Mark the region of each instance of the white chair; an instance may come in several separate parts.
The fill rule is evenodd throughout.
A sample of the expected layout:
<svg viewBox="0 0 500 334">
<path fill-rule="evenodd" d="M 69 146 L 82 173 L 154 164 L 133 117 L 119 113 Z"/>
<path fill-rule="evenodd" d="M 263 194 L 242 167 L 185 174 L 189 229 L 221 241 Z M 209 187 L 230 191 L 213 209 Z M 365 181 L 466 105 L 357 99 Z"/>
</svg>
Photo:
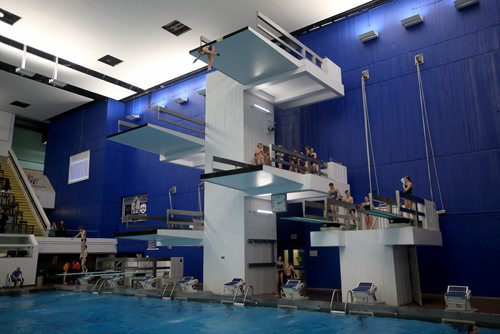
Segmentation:
<svg viewBox="0 0 500 334">
<path fill-rule="evenodd" d="M 445 294 L 446 310 L 461 311 L 472 311 L 474 310 L 471 305 L 470 301 L 471 297 L 471 290 L 469 290 L 468 286 L 459 286 L 449 285 Z"/>
<path fill-rule="evenodd" d="M 156 282 L 157 278 L 151 275 L 147 275 L 143 278 L 145 279 L 139 280 L 137 282 L 137 286 L 142 288 L 145 289 L 155 289 L 156 287 Z"/>
<path fill-rule="evenodd" d="M 194 287 L 198 282 L 198 280 L 191 276 L 187 276 L 177 283 L 182 291 L 196 291 L 194 288 Z"/>
<path fill-rule="evenodd" d="M 375 293 L 377 289 L 377 287 L 371 282 L 359 282 L 357 287 L 352 290 L 352 297 L 354 298 L 354 302 L 359 303 L 374 303 L 376 302 L 376 298 Z"/>
<path fill-rule="evenodd" d="M 304 293 L 305 285 L 300 281 L 302 280 L 288 280 L 288 282 L 282 287 L 285 298 L 302 298 Z"/>
<path fill-rule="evenodd" d="M 244 289 L 245 283 L 243 279 L 239 278 L 233 278 L 232 281 L 228 282 L 224 284 L 224 293 L 229 294 L 227 293 L 234 294 L 240 292 L 241 292 L 242 295 L 244 293 Z"/>
</svg>

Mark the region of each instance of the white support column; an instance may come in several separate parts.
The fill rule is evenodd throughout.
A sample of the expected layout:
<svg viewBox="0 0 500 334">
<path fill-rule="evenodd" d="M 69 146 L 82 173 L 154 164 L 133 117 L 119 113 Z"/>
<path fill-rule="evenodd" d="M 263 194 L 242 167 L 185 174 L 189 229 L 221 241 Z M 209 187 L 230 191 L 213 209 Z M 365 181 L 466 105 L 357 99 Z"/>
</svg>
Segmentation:
<svg viewBox="0 0 500 334">
<path fill-rule="evenodd" d="M 253 160 L 253 153 L 258 142 L 265 144 L 274 143 L 274 133 L 269 134 L 267 129 L 268 119 L 273 120 L 272 105 L 244 92 L 243 86 L 220 72 L 211 72 L 206 79 L 206 112 L 205 143 L 206 157 L 205 166 L 210 166 L 213 156 L 249 163 Z M 257 233 L 251 225 L 252 220 L 245 205 L 245 192 L 239 191 L 206 182 L 205 187 L 205 223 L 204 248 L 204 289 L 216 293 L 223 293 L 223 283 L 230 281 L 234 277 L 240 277 L 256 287 L 257 291 L 267 292 L 256 286 L 261 276 L 270 276 L 268 271 L 274 272 L 274 268 L 260 270 L 262 274 L 253 274 L 249 276 L 248 263 L 256 257 L 248 255 L 249 250 L 246 232 Z M 276 238 L 276 218 L 269 222 L 272 227 L 266 226 L 273 233 L 264 233 L 264 238 Z M 254 103 L 258 103 L 272 111 L 270 114 L 254 110 L 250 107 Z M 270 287 L 274 286 L 271 278 Z M 207 168 L 205 172 L 213 172 Z"/>
</svg>

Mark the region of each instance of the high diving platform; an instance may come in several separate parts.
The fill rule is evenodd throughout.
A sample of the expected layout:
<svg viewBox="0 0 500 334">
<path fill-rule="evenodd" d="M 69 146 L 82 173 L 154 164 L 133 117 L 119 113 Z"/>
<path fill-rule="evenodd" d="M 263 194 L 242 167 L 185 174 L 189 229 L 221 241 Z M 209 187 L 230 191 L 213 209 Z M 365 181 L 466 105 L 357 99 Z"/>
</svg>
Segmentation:
<svg viewBox="0 0 500 334">
<path fill-rule="evenodd" d="M 170 162 L 190 167 L 199 168 L 203 168 L 204 164 L 205 148 L 205 143 L 204 139 L 188 134 L 150 123 L 141 124 L 108 136 L 107 139 L 111 141 L 160 155 L 160 161 Z"/>
<path fill-rule="evenodd" d="M 326 57 L 323 59 L 263 14 L 258 11 L 256 28 L 246 27 L 204 45 L 202 46 L 212 45 L 221 56 L 216 56 L 214 60 L 215 68 L 244 86 L 249 91 L 267 100 L 282 109 L 286 109 L 315 103 L 343 96 L 344 92 L 341 76 L 341 69 Z M 208 57 L 200 52 L 200 47 L 190 51 L 191 55 L 208 63 Z"/>
<path fill-rule="evenodd" d="M 148 230 L 134 231 L 118 232 L 113 236 L 118 239 L 140 240 L 145 241 L 156 241 L 158 246 L 203 246 L 203 240 L 204 230 L 191 230 L 169 229 L 150 229 Z"/>
<path fill-rule="evenodd" d="M 303 200 L 305 198 L 324 198 L 328 191 L 328 184 L 333 181 L 324 173 L 320 171 L 316 173 L 302 173 L 285 169 L 287 162 L 281 159 L 270 159 L 274 162 L 276 162 L 276 166 L 268 165 L 253 165 L 219 157 L 214 156 L 212 164 L 219 166 L 223 164 L 233 166 L 235 169 L 221 170 L 214 168 L 214 172 L 202 174 L 200 178 L 202 181 L 245 192 L 249 196 L 258 196 L 262 199 L 270 199 L 272 194 L 277 194 L 286 193 L 288 202 Z M 292 152 L 270 144 L 270 152 L 283 151 Z M 339 188 L 348 189 L 348 185 L 346 183 L 335 181 Z M 316 161 L 324 165 L 320 160 L 312 159 L 297 153 L 295 155 L 300 156 L 304 159 L 308 159 Z M 281 168 L 277 166 L 278 162 L 282 164 Z"/>
</svg>

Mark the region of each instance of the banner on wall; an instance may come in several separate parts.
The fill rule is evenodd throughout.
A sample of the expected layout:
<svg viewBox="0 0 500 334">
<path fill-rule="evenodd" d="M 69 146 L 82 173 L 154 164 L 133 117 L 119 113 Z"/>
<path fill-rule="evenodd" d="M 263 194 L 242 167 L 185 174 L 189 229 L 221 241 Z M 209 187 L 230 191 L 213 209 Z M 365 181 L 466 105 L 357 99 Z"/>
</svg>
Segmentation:
<svg viewBox="0 0 500 334">
<path fill-rule="evenodd" d="M 28 169 L 24 169 L 26 175 L 30 184 L 43 208 L 47 208 L 52 209 L 55 207 L 55 192 L 49 180 L 46 175 L 44 175 L 42 171 L 38 170 Z"/>
<path fill-rule="evenodd" d="M 148 194 L 142 194 L 138 195 L 123 197 L 122 204 L 122 223 L 127 223 L 137 221 L 144 221 L 144 219 L 139 220 L 137 219 L 131 219 L 131 216 L 142 215 L 147 215 L 147 210 Z"/>
</svg>

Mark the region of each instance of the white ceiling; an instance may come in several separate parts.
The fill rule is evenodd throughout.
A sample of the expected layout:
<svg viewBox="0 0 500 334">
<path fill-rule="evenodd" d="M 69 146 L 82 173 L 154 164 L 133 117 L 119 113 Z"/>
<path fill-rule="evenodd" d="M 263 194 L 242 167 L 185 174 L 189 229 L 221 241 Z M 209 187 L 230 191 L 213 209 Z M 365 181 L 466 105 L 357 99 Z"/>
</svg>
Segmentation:
<svg viewBox="0 0 500 334">
<path fill-rule="evenodd" d="M 353 8 L 369 1 L 361 0 L 174 0 L 53 0 L 46 1 L 32 0 L 13 1 L 0 0 L 0 7 L 22 18 L 12 26 L 0 22 L 0 34 L 8 38 L 144 89 L 149 88 L 197 69 L 206 65 L 201 61 L 193 64 L 193 57 L 187 52 L 199 45 L 200 35 L 215 39 L 246 26 L 255 26 L 256 12 L 261 11 L 287 31 L 293 31 Z M 0 111 L 19 113 L 7 105 L 14 99 L 33 104 L 21 112 L 24 117 L 43 120 L 68 110 L 68 104 L 76 105 L 88 102 L 77 95 L 23 78 L 15 78 L 16 85 L 11 85 L 14 75 L 0 71 L 0 87 L 3 92 L 0 96 Z M 133 95 L 132 91 L 73 70 L 60 66 L 58 79 L 110 98 L 120 99 Z M 27 68 L 50 77 L 54 67 L 53 63 L 30 54 L 26 63 Z M 20 67 L 22 51 L 0 43 L 0 61 Z M 160 27 L 174 20 L 178 20 L 193 29 L 178 37 L 171 34 Z M 125 61 L 112 68 L 96 60 L 107 54 Z M 49 102 L 39 106 L 40 98 L 53 101 L 53 108 L 47 108 Z M 67 99 L 60 103 L 62 94 Z"/>
</svg>

